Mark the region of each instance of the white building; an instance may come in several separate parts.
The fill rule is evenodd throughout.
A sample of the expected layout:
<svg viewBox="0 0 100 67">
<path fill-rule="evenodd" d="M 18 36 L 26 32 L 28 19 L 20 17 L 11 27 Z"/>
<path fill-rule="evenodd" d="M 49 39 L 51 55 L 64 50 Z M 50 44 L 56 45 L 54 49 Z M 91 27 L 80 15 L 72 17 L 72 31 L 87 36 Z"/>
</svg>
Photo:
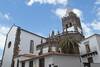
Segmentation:
<svg viewBox="0 0 100 67">
<path fill-rule="evenodd" d="M 43 48 L 42 54 L 39 53 L 41 53 L 41 49 L 36 47 L 40 44 L 41 44 L 41 40 L 45 45 L 46 41 L 46 38 L 43 37 L 27 31 L 16 26 L 12 26 L 12 27 L 8 33 L 7 36 L 6 43 L 3 56 L 2 63 L 2 67 L 67 67 L 65 66 L 72 67 L 80 67 L 80 58 L 78 54 L 74 55 L 76 54 L 68 54 L 58 53 L 56 52 L 56 48 L 54 45 L 51 49 L 53 50 L 50 52 L 48 52 L 49 48 L 45 46 Z"/>
<path fill-rule="evenodd" d="M 50 37 L 46 37 L 46 38 L 41 36 L 25 30 L 15 25 L 12 26 L 8 33 L 6 37 L 5 45 L 2 60 L 2 66 L 0 67 L 100 67 L 100 36 L 99 34 L 95 34 L 87 38 L 84 38 L 83 31 L 82 33 L 82 28 L 80 23 L 80 19 L 77 17 L 75 13 L 71 12 L 69 12 L 69 15 L 62 18 L 62 20 L 63 32 L 61 33 L 57 32 L 59 33 L 55 35 L 53 31 L 52 34 Z M 71 37 L 77 41 L 82 41 L 79 44 L 79 49 L 77 46 L 73 45 L 70 47 L 72 53 L 63 53 L 61 50 L 61 48 L 58 48 L 59 42 L 68 36 Z M 69 46 L 68 44 L 65 45 Z M 80 51 L 80 55 L 79 53 Z M 69 49 L 68 50 L 69 52 Z"/>
<path fill-rule="evenodd" d="M 4 51 L 2 63 L 2 67 L 8 67 L 6 66 L 11 67 L 12 64 L 13 66 L 13 60 L 16 55 L 28 54 L 32 54 L 35 55 L 33 54 L 37 55 L 36 47 L 38 43 L 39 45 L 41 42 L 41 38 L 43 41 L 44 42 L 45 42 L 45 38 L 41 36 L 35 34 L 27 31 L 23 29 L 21 29 L 21 28 L 16 26 L 12 26 L 12 27 L 9 32 L 8 32 L 5 46 Z M 31 48 L 32 51 L 30 51 L 30 46 Z M 31 46 L 30 44 L 31 42 Z"/>
<path fill-rule="evenodd" d="M 52 44 L 51 48 L 49 47 L 48 38 L 43 37 L 38 35 L 25 30 L 19 27 L 14 25 L 10 30 L 7 35 L 6 38 L 5 46 L 2 59 L 2 67 L 81 67 L 80 59 L 80 55 L 78 54 L 68 54 L 60 53 L 56 51 L 56 48 L 58 44 L 54 42 L 52 42 Z M 73 12 L 69 12 L 69 16 L 67 17 L 63 17 L 62 19 L 63 31 L 59 36 L 57 35 L 54 36 L 57 37 L 55 36 L 59 37 L 60 35 L 61 39 L 65 37 L 66 36 L 70 36 L 74 38 L 79 41 L 83 39 L 84 37 L 82 33 L 82 29 L 81 27 L 80 20 Z M 54 33 L 51 34 L 54 35 Z M 70 29 L 71 27 L 71 31 Z"/>
<path fill-rule="evenodd" d="M 91 64 L 91 66 L 100 67 L 100 35 L 99 34 L 95 34 L 91 36 L 87 38 L 86 38 L 80 42 L 80 55 L 82 63 L 86 66 L 90 66 Z"/>
</svg>

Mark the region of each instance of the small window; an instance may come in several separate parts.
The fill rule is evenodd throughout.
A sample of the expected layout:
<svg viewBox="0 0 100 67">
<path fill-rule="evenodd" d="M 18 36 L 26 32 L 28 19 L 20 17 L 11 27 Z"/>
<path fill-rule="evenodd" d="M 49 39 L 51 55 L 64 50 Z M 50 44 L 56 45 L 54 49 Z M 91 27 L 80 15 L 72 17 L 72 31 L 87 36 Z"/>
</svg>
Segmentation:
<svg viewBox="0 0 100 67">
<path fill-rule="evenodd" d="M 58 67 L 56 64 L 54 67 Z"/>
<path fill-rule="evenodd" d="M 39 61 L 39 67 L 45 67 L 45 58 L 40 58 Z"/>
<path fill-rule="evenodd" d="M 44 54 L 43 53 L 43 48 L 41 48 L 39 54 L 40 55 Z"/>
<path fill-rule="evenodd" d="M 17 67 L 19 67 L 19 60 L 17 60 Z"/>
<path fill-rule="evenodd" d="M 8 48 L 12 47 L 11 46 L 11 40 L 8 44 Z"/>
<path fill-rule="evenodd" d="M 89 41 L 85 41 L 87 42 L 84 42 L 87 53 L 91 52 L 90 51 Z"/>
<path fill-rule="evenodd" d="M 87 53 L 91 52 L 90 51 L 90 49 L 89 44 L 87 44 L 85 45 Z"/>
<path fill-rule="evenodd" d="M 22 62 L 22 67 L 25 67 L 25 62 Z"/>
<path fill-rule="evenodd" d="M 34 51 L 34 41 L 32 40 L 30 40 L 30 53 L 33 53 Z"/>
<path fill-rule="evenodd" d="M 66 28 L 68 28 L 68 25 L 66 23 Z"/>
<path fill-rule="evenodd" d="M 91 67 L 90 63 L 84 63 L 84 67 Z"/>
<path fill-rule="evenodd" d="M 48 66 L 51 67 L 51 64 Z"/>
<path fill-rule="evenodd" d="M 89 57 L 88 60 L 89 63 L 93 63 L 93 58 L 91 57 Z"/>
<path fill-rule="evenodd" d="M 33 61 L 29 61 L 29 67 L 33 67 Z"/>
<path fill-rule="evenodd" d="M 70 26 L 71 28 L 72 24 L 71 22 L 69 26 Z"/>
</svg>

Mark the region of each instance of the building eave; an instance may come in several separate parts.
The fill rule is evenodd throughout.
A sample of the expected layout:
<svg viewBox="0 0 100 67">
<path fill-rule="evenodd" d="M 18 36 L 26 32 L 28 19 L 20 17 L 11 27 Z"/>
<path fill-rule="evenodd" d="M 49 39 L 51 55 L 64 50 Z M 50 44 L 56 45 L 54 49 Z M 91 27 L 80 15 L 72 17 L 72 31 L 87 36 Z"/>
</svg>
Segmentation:
<svg viewBox="0 0 100 67">
<path fill-rule="evenodd" d="M 83 41 L 88 39 L 94 36 L 100 36 L 100 34 L 94 34 L 82 40 L 80 43 Z"/>
<path fill-rule="evenodd" d="M 18 27 L 22 30 L 33 35 L 46 39 L 46 38 L 40 35 L 34 33 L 26 30 L 22 28 L 21 27 L 14 24 L 14 26 Z"/>
<path fill-rule="evenodd" d="M 67 54 L 55 52 L 48 52 L 50 53 L 46 53 L 41 55 L 35 56 L 29 59 L 23 60 L 20 62 L 27 61 L 28 61 L 41 58 L 43 57 L 52 56 L 56 55 L 57 56 L 74 56 L 78 57 L 76 56 L 80 57 L 80 55 L 78 54 Z"/>
</svg>

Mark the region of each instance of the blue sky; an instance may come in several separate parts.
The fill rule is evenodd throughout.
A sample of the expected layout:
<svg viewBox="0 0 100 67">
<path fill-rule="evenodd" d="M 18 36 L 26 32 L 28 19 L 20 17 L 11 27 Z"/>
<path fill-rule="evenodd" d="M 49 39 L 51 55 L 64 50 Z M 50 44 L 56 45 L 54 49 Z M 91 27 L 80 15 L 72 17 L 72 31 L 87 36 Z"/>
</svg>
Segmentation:
<svg viewBox="0 0 100 67">
<path fill-rule="evenodd" d="M 38 34 L 44 36 L 48 36 L 48 35 L 51 31 L 52 30 L 59 31 L 57 30 L 62 31 L 61 22 L 61 17 L 65 15 L 67 8 L 71 8 L 81 19 L 81 21 L 84 33 L 86 37 L 91 35 L 95 33 L 100 33 L 100 0 L 0 0 L 0 56 L 2 56 L 2 52 L 4 47 L 5 36 L 8 31 L 13 24 L 15 24 L 25 29 Z"/>
</svg>

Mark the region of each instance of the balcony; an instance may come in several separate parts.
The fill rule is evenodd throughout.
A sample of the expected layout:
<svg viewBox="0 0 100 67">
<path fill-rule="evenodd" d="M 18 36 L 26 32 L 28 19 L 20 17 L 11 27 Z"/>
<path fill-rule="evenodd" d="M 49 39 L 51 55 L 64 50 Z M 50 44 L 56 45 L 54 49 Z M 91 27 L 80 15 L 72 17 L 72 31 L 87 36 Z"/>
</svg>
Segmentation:
<svg viewBox="0 0 100 67">
<path fill-rule="evenodd" d="M 92 51 L 94 52 L 91 52 L 81 55 L 82 58 L 93 56 L 97 55 L 99 53 L 96 51 Z"/>
</svg>

